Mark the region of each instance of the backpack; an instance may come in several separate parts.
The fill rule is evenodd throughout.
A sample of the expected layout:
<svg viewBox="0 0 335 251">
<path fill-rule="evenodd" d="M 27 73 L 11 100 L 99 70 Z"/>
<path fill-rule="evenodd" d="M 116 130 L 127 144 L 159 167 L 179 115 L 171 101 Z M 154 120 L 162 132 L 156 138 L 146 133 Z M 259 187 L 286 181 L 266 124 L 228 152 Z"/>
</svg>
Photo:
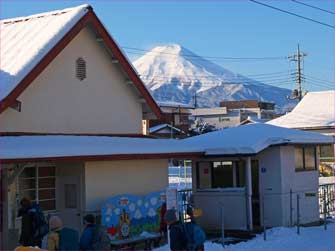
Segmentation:
<svg viewBox="0 0 335 251">
<path fill-rule="evenodd" d="M 203 245 L 206 239 L 206 235 L 204 231 L 196 224 L 191 222 L 192 223 L 184 223 L 183 225 L 183 229 L 187 242 L 187 250 L 198 250 L 201 245 Z"/>
<path fill-rule="evenodd" d="M 79 249 L 79 235 L 78 231 L 75 230 L 70 228 L 64 227 L 59 231 L 58 230 L 59 236 L 59 250 L 67 250 L 78 251 Z"/>
<path fill-rule="evenodd" d="M 47 234 L 49 230 L 48 225 L 43 212 L 39 205 L 37 203 L 33 203 L 33 204 L 30 210 L 29 208 L 29 213 L 35 214 L 34 215 L 33 226 L 33 238 L 36 239 L 41 239 Z"/>
<path fill-rule="evenodd" d="M 93 235 L 92 246 L 94 250 L 110 250 L 111 241 L 109 236 L 107 232 L 100 226 L 96 226 L 93 231 Z"/>
</svg>

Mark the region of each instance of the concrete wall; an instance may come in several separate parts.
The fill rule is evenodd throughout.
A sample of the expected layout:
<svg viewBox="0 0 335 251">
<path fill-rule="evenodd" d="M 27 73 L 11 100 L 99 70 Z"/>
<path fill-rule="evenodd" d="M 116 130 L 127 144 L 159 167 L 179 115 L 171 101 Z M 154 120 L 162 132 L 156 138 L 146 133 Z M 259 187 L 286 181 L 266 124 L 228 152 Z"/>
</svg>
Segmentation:
<svg viewBox="0 0 335 251">
<path fill-rule="evenodd" d="M 22 103 L 22 111 L 18 112 L 10 108 L 6 109 L 0 116 L 0 132 L 30 132 L 75 133 L 142 133 L 142 106 L 138 101 L 138 96 L 132 86 L 126 83 L 126 76 L 118 65 L 111 62 L 111 57 L 97 41 L 89 29 L 85 28 L 79 33 L 18 98 Z M 87 78 L 82 81 L 76 78 L 75 63 L 80 56 L 86 61 L 87 73 Z"/>
<path fill-rule="evenodd" d="M 319 206 L 317 194 L 318 194 L 318 171 L 303 171 L 295 172 L 294 146 L 281 146 L 280 149 L 282 166 L 281 173 L 282 178 L 281 181 L 282 191 L 285 195 L 282 199 L 283 220 L 282 224 L 287 227 L 290 223 L 290 198 L 289 194 L 291 188 L 293 192 L 292 204 L 293 210 L 292 217 L 293 215 L 293 224 L 295 224 L 297 220 L 297 193 L 300 197 L 300 223 L 307 223 L 314 222 L 319 220 Z M 308 196 L 313 193 L 316 193 L 316 196 Z"/>
<path fill-rule="evenodd" d="M 85 162 L 86 208 L 87 211 L 99 209 L 104 200 L 115 195 L 124 194 L 145 195 L 149 193 L 166 189 L 168 185 L 168 160 L 127 160 L 122 161 Z"/>
<path fill-rule="evenodd" d="M 246 199 L 245 192 L 244 188 L 237 188 L 231 189 L 227 188 L 216 192 L 214 191 L 204 192 L 195 192 L 193 196 L 194 202 L 196 208 L 201 208 L 203 213 L 201 217 L 197 218 L 197 223 L 206 229 L 221 229 L 221 223 L 222 225 L 221 216 L 221 209 L 223 206 L 224 214 L 224 228 L 238 230 L 236 229 L 245 230 L 246 228 Z"/>
</svg>

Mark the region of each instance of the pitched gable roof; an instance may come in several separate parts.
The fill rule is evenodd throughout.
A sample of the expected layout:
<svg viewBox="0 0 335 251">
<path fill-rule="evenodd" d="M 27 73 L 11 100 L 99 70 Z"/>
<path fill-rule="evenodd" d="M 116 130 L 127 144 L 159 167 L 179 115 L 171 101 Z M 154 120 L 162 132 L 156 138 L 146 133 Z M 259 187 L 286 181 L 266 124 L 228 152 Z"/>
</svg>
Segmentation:
<svg viewBox="0 0 335 251">
<path fill-rule="evenodd" d="M 101 38 L 105 45 L 109 50 L 112 55 L 119 63 L 124 71 L 139 93 L 144 99 L 147 105 L 145 110 L 149 113 L 153 113 L 160 118 L 160 109 L 139 77 L 136 71 L 95 14 L 92 8 L 88 5 L 83 5 L 76 7 L 19 18 L 0 20 L 0 49 L 1 53 L 0 64 L 0 113 L 9 107 L 16 99 L 29 85 L 66 46 L 84 27 L 88 26 L 94 29 L 97 37 Z"/>
<path fill-rule="evenodd" d="M 272 120 L 266 123 L 268 124 L 290 128 L 308 129 L 319 128 L 335 128 L 335 93 L 334 89 L 329 91 L 311 92 L 306 94 L 303 98 L 291 112 L 278 118 Z"/>
</svg>

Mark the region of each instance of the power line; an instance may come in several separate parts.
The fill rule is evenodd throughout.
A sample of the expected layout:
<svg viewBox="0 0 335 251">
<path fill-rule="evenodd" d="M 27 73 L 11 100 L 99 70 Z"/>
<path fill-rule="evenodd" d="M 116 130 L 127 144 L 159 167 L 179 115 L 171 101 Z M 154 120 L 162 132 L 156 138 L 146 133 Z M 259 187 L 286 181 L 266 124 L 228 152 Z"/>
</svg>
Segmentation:
<svg viewBox="0 0 335 251">
<path fill-rule="evenodd" d="M 219 59 L 226 60 L 281 60 L 286 59 L 288 58 L 284 56 L 264 57 L 232 57 L 212 56 L 202 56 L 198 55 L 182 54 L 182 56 L 188 58 L 206 59 L 210 59 L 221 60 Z M 152 53 L 169 55 L 174 56 L 180 56 L 179 54 L 166 52 L 162 52 L 150 50 L 147 50 L 138 48 L 123 46 L 122 48 L 126 50 L 131 50 L 138 51 L 140 52 L 131 52 L 127 51 L 130 53 L 137 54 L 145 54 L 148 52 Z M 138 53 L 141 52 L 143 53 Z"/>
<path fill-rule="evenodd" d="M 295 0 L 291 0 L 291 1 L 299 4 L 304 5 L 308 7 L 316 9 L 321 11 L 326 12 L 330 14 L 333 14 L 334 16 L 335 13 L 331 11 L 324 9 L 318 7 L 313 5 L 308 4 Z"/>
<path fill-rule="evenodd" d="M 278 8 L 270 5 L 253 0 L 248 0 L 250 1 L 257 4 L 262 5 L 269 8 L 285 13 L 291 15 L 304 19 L 309 21 L 323 25 L 334 29 L 335 27 L 332 25 L 318 21 L 314 19 L 300 15 L 295 13 Z"/>
<path fill-rule="evenodd" d="M 326 83 L 334 84 L 335 83 L 330 81 L 317 78 L 308 74 L 304 74 L 304 76 L 306 76 L 312 79 L 313 79 Z"/>
</svg>

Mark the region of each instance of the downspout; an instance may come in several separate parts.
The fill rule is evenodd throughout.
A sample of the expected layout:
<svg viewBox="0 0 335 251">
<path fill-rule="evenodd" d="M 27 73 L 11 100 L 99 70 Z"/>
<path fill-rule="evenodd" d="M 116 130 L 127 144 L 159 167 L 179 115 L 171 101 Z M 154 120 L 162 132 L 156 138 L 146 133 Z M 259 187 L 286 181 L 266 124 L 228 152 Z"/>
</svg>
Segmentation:
<svg viewBox="0 0 335 251">
<path fill-rule="evenodd" d="M 247 205 L 247 227 L 249 231 L 253 230 L 252 210 L 252 183 L 251 164 L 251 157 L 247 157 L 246 162 L 246 187 Z"/>
</svg>

